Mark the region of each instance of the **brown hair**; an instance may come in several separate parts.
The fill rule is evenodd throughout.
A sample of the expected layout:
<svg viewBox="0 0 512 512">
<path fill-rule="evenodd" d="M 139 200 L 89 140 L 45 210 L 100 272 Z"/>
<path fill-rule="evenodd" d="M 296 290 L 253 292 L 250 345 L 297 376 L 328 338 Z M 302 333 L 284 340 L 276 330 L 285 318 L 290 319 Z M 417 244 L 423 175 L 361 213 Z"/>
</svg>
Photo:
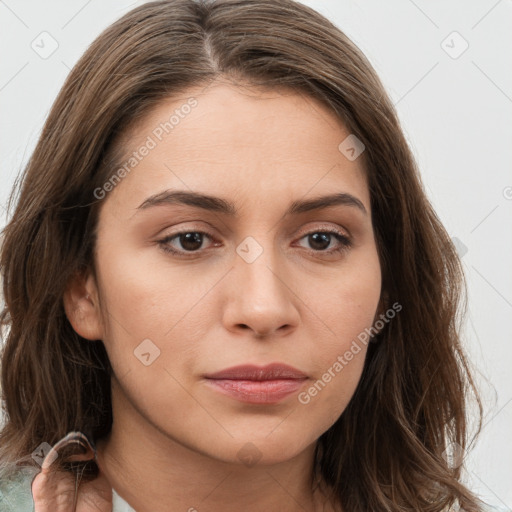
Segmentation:
<svg viewBox="0 0 512 512">
<path fill-rule="evenodd" d="M 362 156 L 369 183 L 373 221 L 383 278 L 383 295 L 399 302 L 404 308 L 369 345 L 362 376 L 351 402 L 336 423 L 318 439 L 316 455 L 319 472 L 344 508 L 353 512 L 413 510 L 441 511 L 457 501 L 467 511 L 481 510 L 479 500 L 460 483 L 462 465 L 450 464 L 446 453 L 455 447 L 465 450 L 468 445 L 468 396 L 476 397 L 481 430 L 482 406 L 460 343 L 459 313 L 465 313 L 465 278 L 454 245 L 426 197 L 417 167 L 403 134 L 394 108 L 369 61 L 341 30 L 312 9 L 291 0 L 172 0 L 147 3 L 124 15 L 96 39 L 70 73 L 53 106 L 36 147 L 24 171 L 12 218 L 4 230 L 1 265 L 6 306 L 0 316 L 6 339 L 2 357 L 2 395 L 6 421 L 0 436 L 0 461 L 5 464 L 31 460 L 29 455 L 42 441 L 52 445 L 70 431 L 79 430 L 96 440 L 107 434 L 111 428 L 110 365 L 102 341 L 86 341 L 73 330 L 65 315 L 62 298 L 67 283 L 74 273 L 93 268 L 95 230 L 100 204 L 93 192 L 110 178 L 120 156 L 119 137 L 161 100 L 196 85 L 207 85 L 220 77 L 268 88 L 286 87 L 319 100 L 329 107 L 367 147 Z"/>
</svg>

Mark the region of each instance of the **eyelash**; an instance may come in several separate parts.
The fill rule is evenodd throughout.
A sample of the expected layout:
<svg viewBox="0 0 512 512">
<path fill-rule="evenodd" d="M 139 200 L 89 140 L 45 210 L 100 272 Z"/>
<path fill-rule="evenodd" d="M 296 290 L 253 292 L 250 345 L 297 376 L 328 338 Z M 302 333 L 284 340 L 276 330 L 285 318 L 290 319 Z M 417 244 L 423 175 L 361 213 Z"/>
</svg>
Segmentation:
<svg viewBox="0 0 512 512">
<path fill-rule="evenodd" d="M 317 229 L 306 233 L 298 239 L 300 240 L 313 234 L 325 234 L 334 235 L 340 244 L 338 248 L 327 250 L 309 250 L 309 252 L 319 254 L 332 255 L 348 251 L 353 246 L 351 239 L 336 230 L 328 229 Z M 201 249 L 194 251 L 181 251 L 173 249 L 168 245 L 170 241 L 182 235 L 192 233 L 204 235 L 213 240 L 214 239 L 209 233 L 198 230 L 184 230 L 165 237 L 166 238 L 156 241 L 163 251 L 179 257 L 187 258 L 189 256 L 200 253 Z"/>
</svg>

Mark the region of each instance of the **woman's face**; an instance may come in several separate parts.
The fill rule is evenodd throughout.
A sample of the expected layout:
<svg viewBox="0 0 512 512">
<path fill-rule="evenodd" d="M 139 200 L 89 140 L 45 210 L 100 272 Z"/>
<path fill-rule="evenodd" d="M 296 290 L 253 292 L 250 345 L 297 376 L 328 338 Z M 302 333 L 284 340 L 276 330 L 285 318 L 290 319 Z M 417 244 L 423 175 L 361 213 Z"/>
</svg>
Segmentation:
<svg viewBox="0 0 512 512">
<path fill-rule="evenodd" d="M 359 350 L 351 348 L 358 335 L 373 324 L 381 292 L 381 274 L 372 225 L 369 192 L 361 160 L 339 146 L 350 134 L 339 120 L 322 104 L 293 92 L 261 92 L 218 83 L 205 89 L 191 89 L 180 98 L 162 102 L 132 130 L 126 141 L 126 168 L 98 193 L 102 200 L 95 257 L 96 273 L 92 294 L 102 311 L 97 317 L 97 334 L 104 342 L 114 371 L 113 394 L 115 421 L 142 427 L 148 434 L 155 432 L 180 445 L 219 460 L 270 463 L 288 460 L 310 447 L 341 415 L 355 391 L 363 366 L 367 346 L 358 342 Z M 272 364 L 289 365 L 295 372 L 243 370 L 218 374 L 224 370 L 247 365 L 262 367 Z M 337 196 L 341 199 L 322 206 L 320 198 Z"/>
</svg>

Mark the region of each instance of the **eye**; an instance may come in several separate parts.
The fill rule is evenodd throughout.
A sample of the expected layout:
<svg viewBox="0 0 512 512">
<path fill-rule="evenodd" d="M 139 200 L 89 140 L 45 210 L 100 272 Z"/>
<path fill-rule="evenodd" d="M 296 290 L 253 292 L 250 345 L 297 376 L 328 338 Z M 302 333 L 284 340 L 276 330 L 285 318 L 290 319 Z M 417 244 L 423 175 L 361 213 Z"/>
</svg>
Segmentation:
<svg viewBox="0 0 512 512">
<path fill-rule="evenodd" d="M 204 231 L 192 231 L 188 230 L 175 233 L 158 240 L 158 244 L 164 252 L 170 253 L 179 257 L 185 257 L 197 254 L 204 250 L 204 238 L 214 240 L 213 236 Z M 340 253 L 349 249 L 352 245 L 350 238 L 337 230 L 329 229 L 318 229 L 315 231 L 311 231 L 300 238 L 300 240 L 306 239 L 310 246 L 310 252 L 318 254 L 319 253 L 330 255 Z"/>
<path fill-rule="evenodd" d="M 306 239 L 312 248 L 312 252 L 316 253 L 321 252 L 328 254 L 333 254 L 347 251 L 352 245 L 351 240 L 345 235 L 338 231 L 330 229 L 332 230 L 321 230 L 311 231 L 300 239 Z M 334 247 L 329 248 L 331 243 L 335 243 Z"/>
<path fill-rule="evenodd" d="M 202 248 L 204 237 L 214 240 L 208 233 L 200 231 L 182 231 L 171 235 L 170 235 L 158 241 L 159 246 L 166 252 L 181 256 L 186 256 L 186 253 L 198 253 Z M 170 244 L 175 241 L 176 246 Z M 176 248 L 177 244 L 182 247 Z"/>
</svg>

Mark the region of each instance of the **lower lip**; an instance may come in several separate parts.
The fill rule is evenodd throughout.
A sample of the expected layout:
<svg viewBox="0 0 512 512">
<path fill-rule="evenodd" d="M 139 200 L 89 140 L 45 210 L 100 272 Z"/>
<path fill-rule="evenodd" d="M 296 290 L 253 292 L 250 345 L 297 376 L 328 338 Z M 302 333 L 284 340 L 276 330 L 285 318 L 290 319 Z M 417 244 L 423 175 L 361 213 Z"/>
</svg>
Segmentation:
<svg viewBox="0 0 512 512">
<path fill-rule="evenodd" d="M 306 379 L 286 379 L 258 381 L 250 380 L 216 379 L 208 379 L 207 381 L 218 391 L 243 402 L 257 404 L 269 404 L 276 403 L 299 390 Z"/>
</svg>

